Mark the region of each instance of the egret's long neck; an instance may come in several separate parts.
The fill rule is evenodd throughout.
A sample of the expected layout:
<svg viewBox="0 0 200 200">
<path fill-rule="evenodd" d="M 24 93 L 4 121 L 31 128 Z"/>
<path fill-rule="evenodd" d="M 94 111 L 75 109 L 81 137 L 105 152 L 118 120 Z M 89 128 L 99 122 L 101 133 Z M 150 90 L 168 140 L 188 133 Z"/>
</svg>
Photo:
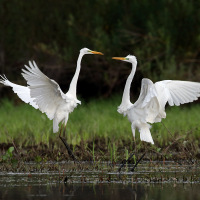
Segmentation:
<svg viewBox="0 0 200 200">
<path fill-rule="evenodd" d="M 80 71 L 81 65 L 81 61 L 84 54 L 80 53 L 77 61 L 77 66 L 76 71 L 74 75 L 70 84 L 69 90 L 68 93 L 69 93 L 75 97 L 76 99 L 76 91 L 77 83 Z"/>
<path fill-rule="evenodd" d="M 131 83 L 133 79 L 136 69 L 136 63 L 132 63 L 132 70 L 130 74 L 127 79 L 125 86 L 123 95 L 122 100 L 122 104 L 131 104 L 130 99 L 130 91 Z"/>
</svg>

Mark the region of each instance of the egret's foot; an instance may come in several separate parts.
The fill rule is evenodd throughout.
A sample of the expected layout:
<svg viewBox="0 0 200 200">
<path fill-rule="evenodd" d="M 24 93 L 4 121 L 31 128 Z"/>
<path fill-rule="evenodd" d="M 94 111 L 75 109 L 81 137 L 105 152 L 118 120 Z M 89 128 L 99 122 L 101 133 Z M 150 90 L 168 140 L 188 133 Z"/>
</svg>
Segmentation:
<svg viewBox="0 0 200 200">
<path fill-rule="evenodd" d="M 134 154 L 133 152 L 126 161 L 125 158 L 121 163 L 121 165 L 118 170 L 118 172 L 120 172 L 122 168 L 123 168 L 126 163 L 129 163 Z"/>
<path fill-rule="evenodd" d="M 136 163 L 132 169 L 129 171 L 134 172 L 135 169 L 140 162 L 143 158 L 145 156 L 146 152 L 145 152 Z"/>
<path fill-rule="evenodd" d="M 67 143 L 64 138 L 59 135 L 59 137 L 65 146 L 67 150 L 70 157 L 76 162 L 78 162 L 78 161 L 74 155 L 72 151 Z"/>
</svg>

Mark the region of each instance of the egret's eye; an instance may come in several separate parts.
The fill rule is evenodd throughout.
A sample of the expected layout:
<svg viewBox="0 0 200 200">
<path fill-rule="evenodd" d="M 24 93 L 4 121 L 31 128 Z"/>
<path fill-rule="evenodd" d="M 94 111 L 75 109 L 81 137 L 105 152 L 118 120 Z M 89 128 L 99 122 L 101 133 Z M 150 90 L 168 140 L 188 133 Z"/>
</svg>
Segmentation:
<svg viewBox="0 0 200 200">
<path fill-rule="evenodd" d="M 129 60 L 129 58 L 126 58 L 126 60 Z"/>
</svg>

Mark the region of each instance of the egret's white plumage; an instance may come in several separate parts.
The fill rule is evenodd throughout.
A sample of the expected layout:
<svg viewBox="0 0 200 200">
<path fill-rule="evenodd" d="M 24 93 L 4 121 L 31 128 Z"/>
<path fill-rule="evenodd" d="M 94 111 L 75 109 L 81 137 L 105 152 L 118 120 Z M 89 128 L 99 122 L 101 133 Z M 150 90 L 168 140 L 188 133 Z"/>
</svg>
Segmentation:
<svg viewBox="0 0 200 200">
<path fill-rule="evenodd" d="M 131 83 L 133 79 L 136 69 L 137 64 L 137 60 L 135 56 L 130 55 L 124 58 L 122 57 L 113 57 L 113 59 L 121 60 L 126 61 L 132 63 L 132 70 L 126 82 L 123 95 L 121 104 L 118 108 L 118 112 L 128 117 L 131 124 L 132 131 L 135 138 L 135 130 L 138 129 L 140 133 L 140 140 L 148 142 L 154 144 L 150 131 L 150 124 L 154 123 L 159 122 L 166 117 L 165 108 L 166 103 L 168 102 L 170 106 L 174 105 L 178 106 L 181 104 L 192 102 L 196 100 L 200 97 L 200 83 L 196 82 L 184 81 L 179 81 L 167 80 L 161 81 L 154 83 L 150 80 L 146 78 L 142 79 L 141 90 L 138 100 L 133 104 L 130 101 L 130 91 Z"/>
<path fill-rule="evenodd" d="M 69 91 L 65 94 L 63 93 L 59 85 L 53 80 L 49 78 L 44 74 L 40 70 L 34 61 L 32 62 L 29 61 L 29 66 L 24 65 L 26 69 L 21 70 L 23 71 L 22 75 L 26 80 L 28 85 L 27 87 L 14 84 L 7 80 L 6 77 L 2 77 L 1 83 L 8 86 L 12 87 L 14 92 L 25 102 L 30 104 L 35 108 L 46 114 L 51 121 L 53 118 L 53 133 L 58 132 L 59 128 L 60 121 L 66 125 L 68 120 L 69 115 L 77 105 L 82 103 L 77 99 L 76 94 L 76 88 L 81 66 L 81 61 L 82 57 L 86 54 L 95 54 L 104 55 L 100 52 L 93 51 L 87 48 L 81 49 L 78 59 L 76 71 L 70 84 Z"/>
<path fill-rule="evenodd" d="M 76 97 L 72 95 L 68 92 L 65 95 L 62 91 L 60 87 L 54 80 L 50 79 L 40 71 L 35 62 L 33 60 L 33 63 L 29 62 L 29 67 L 25 65 L 26 69 L 27 70 L 23 69 L 23 73 L 22 74 L 25 79 L 26 79 L 30 89 L 30 94 L 33 99 L 34 97 L 34 101 L 38 106 L 40 111 L 46 114 L 51 121 L 53 118 L 53 133 L 58 132 L 59 128 L 58 124 L 62 121 L 66 124 L 67 122 L 69 113 L 71 113 L 77 105 L 81 103 Z"/>
<path fill-rule="evenodd" d="M 82 57 L 86 54 L 98 54 L 102 55 L 102 53 L 91 50 L 87 48 L 81 49 L 78 59 L 76 71 L 70 84 L 69 91 L 65 94 L 63 93 L 60 87 L 54 80 L 50 79 L 40 71 L 35 62 L 29 62 L 29 67 L 25 65 L 26 69 L 27 70 L 23 69 L 23 74 L 22 72 L 23 77 L 27 80 L 28 86 L 29 84 L 31 98 L 34 98 L 34 102 L 38 105 L 39 109 L 47 115 L 50 120 L 54 119 L 53 120 L 53 133 L 58 132 L 59 128 L 59 123 L 62 122 L 66 126 L 68 119 L 69 115 L 77 105 L 82 103 L 77 99 L 76 94 L 76 90 L 78 78 L 80 71 L 81 65 L 81 61 Z"/>
<path fill-rule="evenodd" d="M 12 88 L 15 94 L 16 93 L 20 99 L 26 103 L 30 104 L 32 106 L 36 109 L 38 109 L 38 107 L 34 101 L 32 100 L 34 100 L 30 95 L 30 91 L 29 87 L 23 86 L 16 84 L 13 83 L 8 80 L 5 75 L 3 76 L 0 75 L 1 79 L 0 78 L 0 83 L 5 84 L 3 85 L 8 86 Z"/>
</svg>

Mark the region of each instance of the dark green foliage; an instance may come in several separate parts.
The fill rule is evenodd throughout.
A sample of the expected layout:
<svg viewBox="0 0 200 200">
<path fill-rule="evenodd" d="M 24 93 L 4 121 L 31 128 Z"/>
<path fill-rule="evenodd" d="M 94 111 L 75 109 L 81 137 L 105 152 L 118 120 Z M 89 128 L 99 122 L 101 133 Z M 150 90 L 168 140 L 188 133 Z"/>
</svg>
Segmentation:
<svg viewBox="0 0 200 200">
<path fill-rule="evenodd" d="M 9 1 L 5 0 L 0 0 L 0 65 L 1 69 L 0 73 L 6 73 L 9 78 L 16 79 L 20 79 L 19 73 L 23 65 L 30 59 L 35 59 L 40 65 L 43 71 L 66 87 L 74 73 L 77 56 L 80 49 L 85 47 L 104 52 L 106 57 L 97 56 L 84 58 L 87 62 L 82 61 L 84 69 L 81 71 L 79 93 L 86 96 L 93 96 L 85 92 L 85 88 L 89 88 L 95 95 L 103 95 L 107 96 L 123 88 L 123 84 L 129 72 L 122 63 L 109 60 L 113 56 L 125 56 L 128 54 L 133 54 L 137 56 L 139 62 L 138 73 L 138 78 L 135 82 L 136 87 L 140 86 L 141 77 L 148 77 L 156 81 L 162 79 L 181 79 L 198 81 L 200 74 L 199 66 L 200 46 L 200 1 L 144 0 L 134 0 L 130 1 L 110 0 L 64 1 L 58 1 L 50 0 L 42 1 L 36 0 L 32 1 L 16 0 Z"/>
</svg>

